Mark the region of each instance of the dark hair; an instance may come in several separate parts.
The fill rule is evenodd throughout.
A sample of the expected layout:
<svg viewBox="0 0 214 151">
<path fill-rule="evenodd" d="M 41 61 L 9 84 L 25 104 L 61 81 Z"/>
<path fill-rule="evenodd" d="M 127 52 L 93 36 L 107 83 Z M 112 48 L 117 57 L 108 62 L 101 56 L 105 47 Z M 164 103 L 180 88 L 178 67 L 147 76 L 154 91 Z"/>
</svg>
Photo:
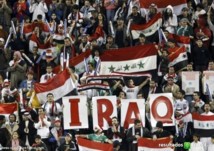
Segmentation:
<svg viewBox="0 0 214 151">
<path fill-rule="evenodd" d="M 185 96 L 185 91 L 184 90 L 180 90 L 180 93 Z"/>
<path fill-rule="evenodd" d="M 16 121 L 16 117 L 17 118 L 15 114 L 11 113 L 13 114 L 8 115 L 10 116 L 8 117 L 13 116 L 15 117 L 15 121 Z"/>
<path fill-rule="evenodd" d="M 37 139 L 41 139 L 41 136 L 39 135 L 35 135 L 35 137 L 33 138 Z"/>
<path fill-rule="evenodd" d="M 196 91 L 193 92 L 195 93 L 200 97 L 201 96 L 200 92 Z"/>
<path fill-rule="evenodd" d="M 48 93 L 46 96 L 52 95 L 53 96 L 54 96 L 53 93 Z"/>
<path fill-rule="evenodd" d="M 142 122 L 138 119 L 135 119 L 134 121 L 134 125 L 138 125 L 136 124 L 140 123 Z"/>
</svg>

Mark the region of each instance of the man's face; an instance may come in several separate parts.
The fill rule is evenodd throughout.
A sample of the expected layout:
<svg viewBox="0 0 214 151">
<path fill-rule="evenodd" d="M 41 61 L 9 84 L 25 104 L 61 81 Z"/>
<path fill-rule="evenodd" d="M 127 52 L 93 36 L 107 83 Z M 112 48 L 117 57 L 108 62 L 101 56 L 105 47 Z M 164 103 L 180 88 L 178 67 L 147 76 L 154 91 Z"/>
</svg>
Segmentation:
<svg viewBox="0 0 214 151">
<path fill-rule="evenodd" d="M 47 99 L 48 102 L 52 102 L 54 100 L 54 96 L 53 95 L 49 95 L 48 94 Z"/>
<path fill-rule="evenodd" d="M 41 140 L 42 139 L 36 138 L 35 140 L 36 144 L 40 144 Z"/>
<path fill-rule="evenodd" d="M 10 123 L 15 122 L 15 116 L 13 115 L 12 114 L 9 118 L 9 121 L 12 122 Z"/>
<path fill-rule="evenodd" d="M 209 112 L 210 110 L 210 105 L 206 104 L 205 104 L 204 108 L 205 112 Z"/>
<path fill-rule="evenodd" d="M 192 71 L 193 70 L 193 66 L 189 64 L 188 66 L 187 64 L 187 69 L 188 71 Z"/>
<path fill-rule="evenodd" d="M 70 40 L 69 39 L 65 39 L 64 42 L 64 43 L 66 46 L 70 46 L 71 44 Z"/>
<path fill-rule="evenodd" d="M 46 70 L 47 73 L 51 73 L 52 71 L 52 67 L 47 67 Z"/>
<path fill-rule="evenodd" d="M 118 124 L 118 120 L 115 118 L 113 118 L 112 121 L 112 125 L 117 126 Z"/>
<path fill-rule="evenodd" d="M 142 125 L 141 123 L 137 123 L 135 126 L 135 129 L 139 129 L 143 126 Z"/>
<path fill-rule="evenodd" d="M 156 85 L 154 81 L 150 81 L 150 88 L 154 88 Z"/>
</svg>

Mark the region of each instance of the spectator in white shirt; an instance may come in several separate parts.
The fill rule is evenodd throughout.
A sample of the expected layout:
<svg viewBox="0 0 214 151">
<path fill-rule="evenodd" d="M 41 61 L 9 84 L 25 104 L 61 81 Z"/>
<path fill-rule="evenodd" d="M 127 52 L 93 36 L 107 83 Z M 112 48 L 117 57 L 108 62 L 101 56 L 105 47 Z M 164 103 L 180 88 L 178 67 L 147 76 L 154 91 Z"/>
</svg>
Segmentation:
<svg viewBox="0 0 214 151">
<path fill-rule="evenodd" d="M 206 151 L 214 151 L 214 134 L 211 138 L 211 142 L 208 146 L 208 150 Z"/>
<path fill-rule="evenodd" d="M 32 0 L 32 1 L 29 8 L 30 13 L 33 13 L 32 21 L 36 20 L 38 15 L 40 15 L 38 14 L 42 15 L 42 20 L 44 21 L 46 20 L 45 13 L 49 12 L 48 11 L 48 8 L 45 2 L 45 0 L 36 0 L 36 2 Z"/>
<path fill-rule="evenodd" d="M 199 141 L 199 136 L 196 134 L 194 134 L 193 137 L 193 142 L 191 143 L 189 151 L 205 151 L 203 146 L 202 142 Z"/>
</svg>

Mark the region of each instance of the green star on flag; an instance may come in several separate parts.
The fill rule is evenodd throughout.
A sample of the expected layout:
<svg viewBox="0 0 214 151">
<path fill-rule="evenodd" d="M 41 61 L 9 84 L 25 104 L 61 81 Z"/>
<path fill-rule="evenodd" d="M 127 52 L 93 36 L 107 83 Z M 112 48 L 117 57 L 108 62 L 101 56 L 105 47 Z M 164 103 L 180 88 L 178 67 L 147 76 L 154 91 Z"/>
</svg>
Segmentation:
<svg viewBox="0 0 214 151">
<path fill-rule="evenodd" d="M 110 72 L 114 72 L 115 67 L 113 67 L 112 65 L 108 68 Z"/>
<path fill-rule="evenodd" d="M 141 62 L 143 61 L 140 61 L 139 65 L 138 63 L 139 69 L 141 68 L 144 68 L 144 64 L 146 64 Z"/>
<path fill-rule="evenodd" d="M 128 70 L 129 70 L 130 65 L 129 67 L 127 63 L 126 66 L 123 67 L 125 71 Z"/>
</svg>

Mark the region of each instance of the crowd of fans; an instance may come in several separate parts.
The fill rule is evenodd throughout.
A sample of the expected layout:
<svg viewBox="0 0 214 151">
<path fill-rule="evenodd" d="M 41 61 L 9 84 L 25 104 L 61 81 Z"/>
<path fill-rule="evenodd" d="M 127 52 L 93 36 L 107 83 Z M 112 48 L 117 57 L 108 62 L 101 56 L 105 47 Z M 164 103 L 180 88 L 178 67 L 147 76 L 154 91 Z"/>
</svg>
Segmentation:
<svg viewBox="0 0 214 151">
<path fill-rule="evenodd" d="M 203 71 L 214 71 L 214 41 L 213 37 L 214 27 L 214 5 L 212 0 L 187 0 L 187 7 L 182 8 L 179 16 L 175 14 L 172 6 L 167 6 L 162 12 L 162 28 L 167 41 L 158 41 L 157 38 L 147 38 L 142 32 L 137 40 L 133 39 L 127 23 L 142 25 L 150 21 L 158 12 L 157 4 L 151 4 L 148 10 L 140 7 L 139 0 L 83 0 L 0 0 L 0 79 L 1 103 L 8 103 L 17 102 L 19 105 L 19 117 L 15 114 L 11 114 L 7 120 L 5 116 L 0 115 L 0 144 L 4 150 L 11 150 L 16 151 L 21 150 L 47 150 L 52 151 L 57 150 L 61 151 L 78 150 L 75 138 L 77 136 L 104 143 L 113 143 L 114 150 L 122 150 L 137 151 L 137 140 L 141 137 L 146 137 L 155 139 L 169 136 L 173 139 L 175 143 L 192 142 L 191 147 L 191 151 L 195 147 L 201 151 L 214 151 L 214 136 L 210 135 L 209 137 L 201 138 L 202 143 L 200 146 L 199 135 L 195 134 L 191 118 L 182 120 L 175 124 L 179 127 L 177 132 L 174 127 L 164 127 L 161 121 L 157 122 L 157 128 L 152 128 L 150 122 L 149 94 L 169 92 L 173 94 L 175 110 L 175 118 L 181 117 L 188 112 L 192 113 L 196 112 L 205 115 L 213 115 L 214 107 L 213 98 L 203 93 L 201 81 L 200 82 L 200 91 L 195 92 L 191 95 L 185 95 L 185 91 L 181 87 L 181 71 L 199 71 L 201 80 L 203 77 Z M 136 86 L 136 81 L 132 79 L 125 81 L 118 80 L 110 81 L 102 81 L 102 83 L 111 86 L 110 91 L 100 90 L 92 91 L 88 90 L 79 92 L 75 91 L 75 95 L 86 95 L 89 103 L 93 96 L 98 96 L 116 95 L 118 99 L 118 117 L 120 117 L 121 99 L 144 98 L 146 101 L 146 126 L 143 128 L 140 120 L 136 119 L 133 127 L 126 129 L 120 126 L 120 118 L 112 117 L 112 125 L 108 130 L 103 132 L 101 128 L 92 126 L 91 109 L 89 105 L 89 116 L 90 128 L 86 130 L 75 130 L 65 131 L 62 124 L 63 116 L 62 114 L 63 106 L 60 100 L 54 100 L 54 95 L 49 93 L 45 104 L 36 103 L 32 104 L 32 100 L 34 93 L 34 82 L 45 83 L 56 75 L 53 71 L 57 66 L 62 66 L 61 55 L 65 55 L 63 58 L 71 59 L 83 53 L 87 50 L 91 50 L 92 58 L 88 63 L 88 71 L 83 74 L 78 75 L 74 66 L 67 66 L 76 87 L 85 84 L 87 76 L 99 75 L 95 69 L 100 58 L 98 57 L 105 51 L 116 51 L 120 48 L 150 44 L 156 44 L 158 60 L 158 72 L 152 75 L 152 78 L 147 78 Z M 184 69 L 177 71 L 173 66 L 169 66 L 170 61 L 168 57 L 173 52 L 173 48 L 179 47 L 176 41 L 172 38 L 172 34 L 190 37 L 191 41 L 191 49 L 188 53 L 188 63 Z M 34 28 L 32 33 L 23 32 L 23 27 L 34 23 Z M 49 26 L 49 32 L 44 31 L 41 27 L 41 23 Z M 44 50 L 45 54 L 41 50 L 41 45 L 48 45 L 51 49 Z M 176 148 L 176 150 L 186 150 L 183 148 Z M 23 98 L 20 99 L 20 90 Z"/>
</svg>

